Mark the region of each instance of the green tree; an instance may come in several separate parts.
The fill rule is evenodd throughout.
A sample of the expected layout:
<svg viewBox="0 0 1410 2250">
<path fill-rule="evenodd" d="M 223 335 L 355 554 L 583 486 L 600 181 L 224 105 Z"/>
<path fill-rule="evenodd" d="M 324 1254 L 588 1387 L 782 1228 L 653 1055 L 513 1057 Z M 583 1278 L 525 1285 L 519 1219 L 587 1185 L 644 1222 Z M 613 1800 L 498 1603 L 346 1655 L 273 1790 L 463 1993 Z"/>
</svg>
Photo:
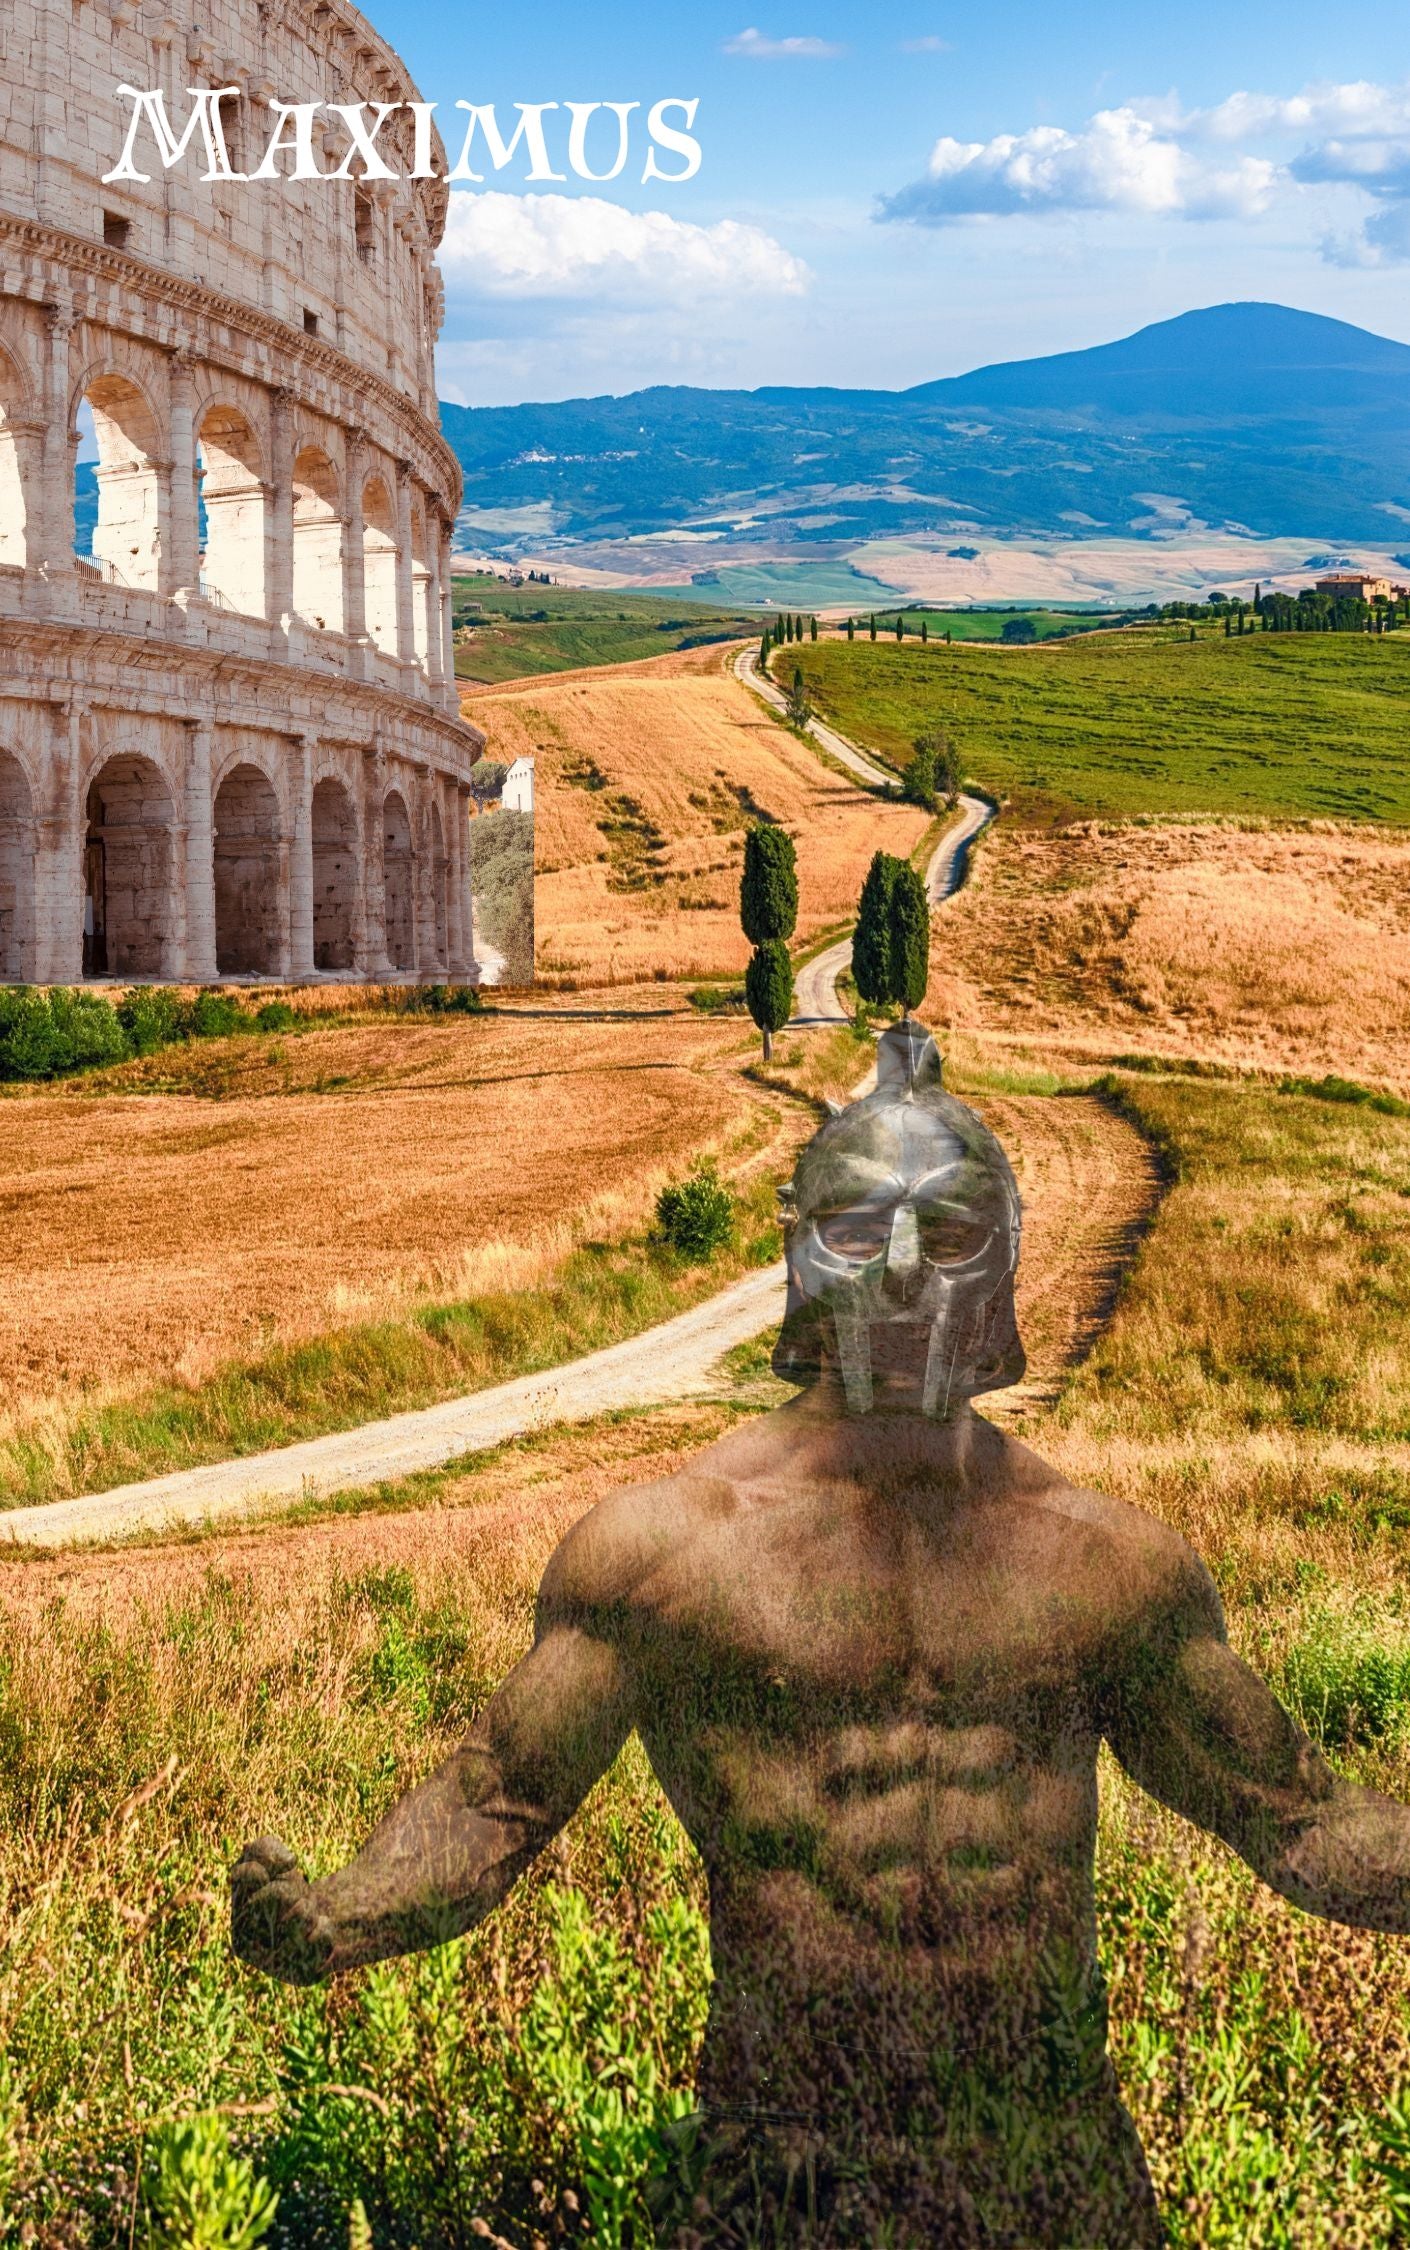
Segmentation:
<svg viewBox="0 0 1410 2250">
<path fill-rule="evenodd" d="M 814 614 L 809 621 L 809 636 L 811 641 L 816 643 L 818 636 L 818 619 Z"/>
<path fill-rule="evenodd" d="M 880 850 L 873 857 L 862 889 L 852 947 L 852 975 L 860 999 L 871 1007 L 885 1006 L 891 998 L 891 901 L 901 860 Z"/>
<path fill-rule="evenodd" d="M 928 620 L 922 617 L 920 629 L 920 638 L 923 645 L 928 644 Z"/>
<path fill-rule="evenodd" d="M 869 619 L 870 638 L 874 643 L 877 638 L 877 621 L 874 612 Z"/>
<path fill-rule="evenodd" d="M 903 641 L 905 628 L 903 614 L 898 613 L 896 621 L 896 625 L 895 632 L 898 643 Z"/>
<path fill-rule="evenodd" d="M 739 915 L 744 933 L 752 945 L 791 937 L 797 924 L 798 896 L 795 849 L 792 837 L 776 822 L 758 820 L 746 832 Z"/>
<path fill-rule="evenodd" d="M 906 861 L 899 863 L 890 903 L 890 997 L 909 1014 L 924 998 L 929 979 L 930 913 L 924 878 Z"/>
<path fill-rule="evenodd" d="M 803 673 L 800 667 L 795 666 L 792 685 L 787 700 L 787 715 L 791 724 L 800 728 L 805 728 L 812 716 L 812 707 L 807 696 Z"/>
<path fill-rule="evenodd" d="M 958 758 L 949 736 L 943 728 L 937 728 L 914 739 L 912 758 L 903 775 L 903 792 L 910 801 L 932 808 L 938 795 L 951 804 L 959 793 L 960 781 Z"/>
<path fill-rule="evenodd" d="M 762 638 L 760 656 L 760 664 L 762 669 L 767 672 L 772 643 L 770 635 L 766 630 Z"/>
<path fill-rule="evenodd" d="M 855 619 L 849 616 L 846 627 L 846 635 L 849 643 L 853 642 L 855 638 Z"/>
<path fill-rule="evenodd" d="M 1001 633 L 1002 642 L 1009 645 L 1029 645 L 1038 639 L 1037 627 L 1032 617 L 1016 616 L 1006 620 Z"/>
<path fill-rule="evenodd" d="M 756 946 L 746 970 L 745 991 L 748 1011 L 763 1037 L 763 1056 L 766 1063 L 772 1059 L 774 1034 L 785 1026 L 792 1012 L 794 987 L 792 967 L 787 945 L 782 939 L 771 939 Z"/>
</svg>

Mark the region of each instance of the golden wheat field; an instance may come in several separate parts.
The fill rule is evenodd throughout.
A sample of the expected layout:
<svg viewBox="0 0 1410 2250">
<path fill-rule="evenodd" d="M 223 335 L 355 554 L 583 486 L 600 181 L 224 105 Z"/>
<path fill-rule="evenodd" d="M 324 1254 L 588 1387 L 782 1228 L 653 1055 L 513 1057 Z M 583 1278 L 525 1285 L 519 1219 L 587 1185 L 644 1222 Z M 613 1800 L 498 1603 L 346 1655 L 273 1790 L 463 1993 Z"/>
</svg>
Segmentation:
<svg viewBox="0 0 1410 2250">
<path fill-rule="evenodd" d="M 7 1370 L 5 1421 L 22 1421 L 57 1396 L 171 1378 L 195 1384 L 228 1356 L 399 1310 L 418 1297 L 531 1285 L 548 1261 L 588 1234 L 641 1223 L 663 1179 L 705 1149 L 737 1162 L 777 1130 L 776 1113 L 739 1076 L 740 1027 L 686 1015 L 617 1023 L 507 1016 L 430 1024 L 379 1021 L 316 1031 L 273 1043 L 240 1039 L 175 1049 L 67 1088 L 7 1094 L 0 1164 L 6 1243 L 0 1278 L 0 1362 Z"/>
<path fill-rule="evenodd" d="M 927 817 L 913 807 L 880 803 L 767 716 L 761 705 L 724 669 L 727 659 L 714 649 L 587 673 L 569 674 L 464 698 L 464 710 L 488 736 L 487 756 L 504 761 L 526 754 L 536 758 L 538 967 L 546 981 L 628 983 L 651 977 L 709 977 L 741 971 L 749 953 L 738 922 L 738 880 L 745 828 L 757 813 L 769 813 L 798 838 L 800 940 L 851 917 L 871 855 L 880 847 L 907 856 L 923 833 Z"/>
<path fill-rule="evenodd" d="M 1119 1046 L 1281 1072 L 1334 1071 L 1410 1091 L 1410 838 L 1330 825 L 1302 829 L 1084 824 L 1050 834 L 995 832 L 978 853 L 961 910 L 937 925 L 930 1010 L 953 1026 L 1023 1034 L 1096 1053 Z"/>
</svg>

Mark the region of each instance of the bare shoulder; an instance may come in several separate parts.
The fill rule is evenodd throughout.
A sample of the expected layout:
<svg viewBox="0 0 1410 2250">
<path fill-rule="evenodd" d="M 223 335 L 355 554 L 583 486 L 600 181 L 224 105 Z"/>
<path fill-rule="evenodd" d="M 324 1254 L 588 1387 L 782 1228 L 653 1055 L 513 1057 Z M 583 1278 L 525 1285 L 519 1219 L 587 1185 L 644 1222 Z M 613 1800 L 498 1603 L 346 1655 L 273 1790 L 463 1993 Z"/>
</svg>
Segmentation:
<svg viewBox="0 0 1410 2250">
<path fill-rule="evenodd" d="M 733 1506 L 733 1488 L 692 1465 L 678 1474 L 611 1493 L 575 1523 L 548 1561 L 538 1594 L 540 1622 L 578 1620 L 630 1599 L 641 1582 L 698 1534 L 703 1526 Z"/>
<path fill-rule="evenodd" d="M 1071 1549 L 1074 1566 L 1085 1573 L 1100 1573 L 1108 1598 L 1136 1624 L 1147 1626 L 1161 1618 L 1185 1633 L 1211 1633 L 1223 1638 L 1223 1608 L 1210 1573 L 1194 1547 L 1170 1525 L 1134 1505 L 1094 1489 L 1072 1485 L 1045 1464 L 1043 1479 L 1033 1492 L 1033 1504 L 1070 1527 L 1077 1536 Z"/>
</svg>

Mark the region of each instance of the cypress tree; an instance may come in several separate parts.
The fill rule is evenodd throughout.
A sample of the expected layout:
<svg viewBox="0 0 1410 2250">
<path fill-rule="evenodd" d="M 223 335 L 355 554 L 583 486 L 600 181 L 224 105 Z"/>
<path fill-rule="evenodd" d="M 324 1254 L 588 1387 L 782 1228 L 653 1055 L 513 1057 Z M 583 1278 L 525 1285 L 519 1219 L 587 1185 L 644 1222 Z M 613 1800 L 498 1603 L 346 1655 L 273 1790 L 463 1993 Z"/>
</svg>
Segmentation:
<svg viewBox="0 0 1410 2250">
<path fill-rule="evenodd" d="M 885 1006 L 891 995 L 891 898 L 901 861 L 880 850 L 873 857 L 862 889 L 852 947 L 852 974 L 860 999 L 869 1006 Z"/>
<path fill-rule="evenodd" d="M 846 634 L 848 642 L 851 643 L 855 640 L 855 620 L 849 616 L 846 627 Z"/>
<path fill-rule="evenodd" d="M 816 644 L 818 637 L 818 619 L 814 614 L 809 621 L 809 630 L 810 640 Z"/>
<path fill-rule="evenodd" d="M 922 618 L 920 630 L 920 637 L 923 645 L 928 644 L 928 619 Z"/>
<path fill-rule="evenodd" d="M 760 656 L 760 662 L 762 670 L 767 671 L 772 644 L 770 634 L 766 630 L 762 638 Z"/>
<path fill-rule="evenodd" d="M 877 635 L 877 622 L 874 612 L 870 617 L 869 623 L 870 627 L 870 639 L 875 642 Z"/>
<path fill-rule="evenodd" d="M 898 643 L 903 641 L 904 637 L 904 618 L 902 614 L 898 612 L 896 623 L 896 638 Z"/>
<path fill-rule="evenodd" d="M 924 882 L 919 872 L 907 862 L 899 861 L 890 902 L 890 997 L 909 1014 L 924 998 L 929 979 L 930 911 Z"/>
<path fill-rule="evenodd" d="M 763 1055 L 766 1062 L 772 1059 L 773 1034 L 786 1025 L 792 1012 L 794 987 L 792 968 L 787 945 L 782 939 L 772 939 L 756 946 L 746 970 L 745 989 L 748 1011 L 763 1036 Z"/>
<path fill-rule="evenodd" d="M 755 821 L 746 833 L 740 896 L 740 916 L 744 934 L 755 947 L 774 940 L 788 940 L 797 924 L 798 894 L 794 841 L 785 829 L 773 822 Z"/>
</svg>

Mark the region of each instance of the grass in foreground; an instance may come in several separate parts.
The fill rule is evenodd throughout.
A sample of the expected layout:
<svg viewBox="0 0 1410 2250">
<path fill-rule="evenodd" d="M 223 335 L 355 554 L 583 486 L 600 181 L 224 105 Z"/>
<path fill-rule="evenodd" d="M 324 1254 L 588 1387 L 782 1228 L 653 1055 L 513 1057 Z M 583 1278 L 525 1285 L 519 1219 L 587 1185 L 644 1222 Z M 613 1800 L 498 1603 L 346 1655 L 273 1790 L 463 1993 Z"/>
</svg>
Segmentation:
<svg viewBox="0 0 1410 2250">
<path fill-rule="evenodd" d="M 781 667 L 801 663 L 810 700 L 842 731 L 899 768 L 916 736 L 942 725 L 952 734 L 966 775 L 1012 802 L 1021 821 L 1218 812 L 1274 818 L 1318 817 L 1410 823 L 1410 769 L 1404 757 L 1405 712 L 1410 704 L 1410 636 L 1265 635 L 1180 640 L 1139 629 L 1016 650 L 833 640 L 782 653 Z"/>
<path fill-rule="evenodd" d="M 278 1826 L 317 1868 L 344 1857 L 390 1797 L 444 1753 L 526 1642 L 537 1570 L 569 1519 L 620 1478 L 652 1477 L 766 1395 L 755 1354 L 742 1354 L 740 1405 L 636 1417 L 515 1448 L 414 1516 L 350 1518 L 208 1548 L 12 1572 L 1 1589 L 12 1616 L 0 1696 L 0 1875 L 5 1901 L 3 2154 L 13 2225 L 30 2218 L 43 2242 L 177 2241 L 161 2211 L 227 2136 L 248 2172 L 231 2197 L 279 2192 L 270 2245 L 345 2244 L 359 2205 L 376 2244 L 434 2250 L 483 2238 L 641 2243 L 635 2194 L 663 2122 L 685 2102 L 706 1977 L 699 1874 L 633 1745 L 550 1858 L 483 1931 L 429 1960 L 348 1978 L 333 1994 L 292 1995 L 234 1971 L 225 1952 L 220 1872 L 245 1835 Z M 1397 1310 L 1410 1290 L 1410 1120 L 1359 1105 L 1229 1082 L 1138 1075 L 1112 1082 L 1112 1094 L 1162 1147 L 1172 1182 L 1107 1335 L 1035 1442 L 1072 1476 L 1116 1491 L 1176 1523 L 1205 1553 L 1225 1593 L 1235 1642 L 1281 1690 L 1344 1772 L 1410 1795 L 1410 1343 Z M 1109 1769 L 1104 1775 L 1098 1900 L 1118 2068 L 1147 2144 L 1178 2250 L 1362 2250 L 1404 2239 L 1395 2201 L 1410 2175 L 1402 2086 L 1410 2079 L 1410 1948 L 1302 1918 Z M 162 2120 L 197 2119 L 178 2143 Z"/>
</svg>

